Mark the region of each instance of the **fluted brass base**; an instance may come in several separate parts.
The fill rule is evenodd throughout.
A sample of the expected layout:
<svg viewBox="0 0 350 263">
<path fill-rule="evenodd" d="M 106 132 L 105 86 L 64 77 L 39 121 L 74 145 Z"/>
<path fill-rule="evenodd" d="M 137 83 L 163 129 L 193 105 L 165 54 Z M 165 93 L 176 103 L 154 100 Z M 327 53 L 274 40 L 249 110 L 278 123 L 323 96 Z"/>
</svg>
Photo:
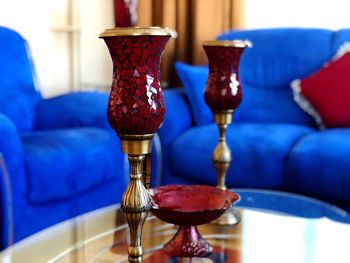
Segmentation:
<svg viewBox="0 0 350 263">
<path fill-rule="evenodd" d="M 121 205 L 129 227 L 130 237 L 130 244 L 128 248 L 129 262 L 142 262 L 143 251 L 141 242 L 143 225 L 148 215 L 151 205 L 150 197 L 145 187 L 144 182 L 146 182 L 148 174 L 144 175 L 144 169 L 143 165 L 145 161 L 145 155 L 151 153 L 153 133 L 148 135 L 120 135 L 122 148 L 123 152 L 127 154 L 130 164 L 130 181 L 123 195 Z"/>
</svg>

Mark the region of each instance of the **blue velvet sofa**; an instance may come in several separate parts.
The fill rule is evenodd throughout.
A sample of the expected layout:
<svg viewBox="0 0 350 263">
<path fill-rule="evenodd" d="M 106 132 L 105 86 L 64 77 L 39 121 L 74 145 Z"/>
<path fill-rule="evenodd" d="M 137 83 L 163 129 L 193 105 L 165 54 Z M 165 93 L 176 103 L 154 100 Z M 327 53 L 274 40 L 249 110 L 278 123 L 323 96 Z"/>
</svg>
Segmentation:
<svg viewBox="0 0 350 263">
<path fill-rule="evenodd" d="M 34 69 L 27 43 L 18 33 L 0 26 L 0 180 L 1 198 L 0 202 L 1 248 L 8 246 L 12 241 L 16 242 L 29 235 L 61 221 L 103 206 L 119 202 L 126 185 L 126 178 L 124 170 L 124 156 L 121 152 L 119 140 L 116 135 L 109 127 L 106 117 L 107 93 L 90 92 L 82 92 L 72 93 L 44 100 L 37 89 Z"/>
<path fill-rule="evenodd" d="M 350 40 L 350 29 L 335 31 L 324 29 L 298 28 L 270 29 L 231 31 L 221 34 L 217 39 L 224 40 L 240 39 L 249 40 L 253 43 L 253 47 L 244 51 L 240 65 L 240 78 L 243 89 L 243 102 L 234 115 L 233 124 L 229 126 L 227 134 L 228 144 L 232 152 L 233 159 L 226 178 L 227 187 L 235 187 L 273 189 L 299 193 L 321 199 L 346 208 L 350 208 L 350 128 L 336 128 L 321 130 L 317 128 L 315 121 L 294 102 L 290 82 L 298 78 L 302 78 L 316 71 L 335 54 L 340 45 Z M 212 115 L 204 101 L 203 94 L 208 73 L 207 66 L 193 66 L 178 62 L 175 67 L 184 87 L 165 90 L 165 98 L 167 113 L 164 123 L 159 133 L 163 151 L 163 168 L 162 183 L 201 183 L 215 185 L 217 181 L 212 161 L 212 153 L 218 141 L 218 130 L 212 119 Z"/>
</svg>

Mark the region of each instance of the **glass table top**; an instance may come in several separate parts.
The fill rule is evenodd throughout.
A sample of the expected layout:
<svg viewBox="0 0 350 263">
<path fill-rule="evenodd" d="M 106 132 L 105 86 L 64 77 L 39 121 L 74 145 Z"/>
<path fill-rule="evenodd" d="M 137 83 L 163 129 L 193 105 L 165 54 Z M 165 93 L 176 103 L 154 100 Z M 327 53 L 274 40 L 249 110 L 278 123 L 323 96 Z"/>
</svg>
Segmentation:
<svg viewBox="0 0 350 263">
<path fill-rule="evenodd" d="M 144 262 L 151 263 L 199 262 L 203 263 L 216 262 L 249 263 L 266 262 L 270 263 L 291 262 L 313 263 L 350 262 L 349 246 L 350 242 L 350 216 L 345 211 L 338 208 L 317 200 L 296 195 L 273 191 L 241 190 L 235 189 L 241 198 L 235 207 L 241 215 L 241 220 L 237 225 L 225 226 L 210 224 L 199 226 L 199 230 L 203 237 L 207 239 L 214 248 L 213 253 L 206 258 L 172 258 L 162 251 L 162 245 L 173 237 L 178 227 L 161 221 L 154 216 L 150 215 L 145 223 L 143 233 Z M 128 228 L 119 204 L 94 211 L 56 225 L 24 240 L 7 249 L 0 254 L 0 262 L 79 262 L 127 262 Z"/>
</svg>

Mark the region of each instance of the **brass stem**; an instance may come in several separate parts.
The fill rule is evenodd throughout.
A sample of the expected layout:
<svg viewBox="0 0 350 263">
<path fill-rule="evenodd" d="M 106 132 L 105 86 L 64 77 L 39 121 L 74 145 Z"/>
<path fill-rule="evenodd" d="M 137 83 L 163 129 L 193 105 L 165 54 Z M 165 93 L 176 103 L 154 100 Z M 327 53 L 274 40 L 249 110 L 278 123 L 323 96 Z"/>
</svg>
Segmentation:
<svg viewBox="0 0 350 263">
<path fill-rule="evenodd" d="M 137 155 L 130 155 L 129 153 L 128 157 L 130 164 L 131 173 L 130 174 L 130 181 L 123 195 L 122 200 L 122 208 L 126 218 L 129 227 L 130 233 L 130 244 L 128 250 L 129 258 L 129 262 L 142 262 L 142 257 L 143 251 L 141 242 L 142 236 L 142 231 L 144 223 L 148 215 L 150 208 L 151 204 L 149 196 L 147 191 L 143 184 L 142 179 L 142 170 L 143 162 L 145 157 L 143 154 Z"/>
<path fill-rule="evenodd" d="M 219 189 L 226 190 L 226 183 L 225 185 L 226 174 L 232 159 L 230 150 L 226 142 L 226 131 L 228 126 L 232 121 L 232 111 L 226 111 L 222 112 L 214 112 L 214 119 L 217 124 L 219 131 L 219 140 L 218 144 L 215 149 L 213 155 L 213 160 L 214 164 L 217 174 L 218 182 L 217 186 Z"/>
<path fill-rule="evenodd" d="M 129 262 L 142 262 L 143 251 L 141 242 L 142 238 L 142 231 L 144 223 L 148 215 L 151 205 L 150 197 L 144 183 L 144 165 L 146 157 L 145 156 L 151 153 L 153 134 L 139 135 L 120 135 L 122 148 L 124 153 L 128 154 L 128 157 L 130 165 L 130 181 L 122 197 L 122 208 L 128 224 L 130 233 L 130 244 L 128 248 Z M 146 176 L 150 177 L 150 172 L 151 166 L 147 171 Z"/>
<path fill-rule="evenodd" d="M 146 189 L 148 190 L 150 189 L 151 179 L 151 153 L 147 154 L 146 153 L 143 163 L 143 183 Z"/>
<path fill-rule="evenodd" d="M 226 142 L 226 132 L 228 125 L 226 124 L 220 124 L 218 125 L 219 131 L 219 142 Z"/>
<path fill-rule="evenodd" d="M 214 112 L 214 119 L 218 127 L 219 131 L 219 142 L 214 151 L 213 158 L 215 168 L 217 172 L 218 181 L 217 188 L 224 190 L 228 189 L 227 188 L 225 182 L 227 172 L 232 159 L 231 152 L 226 142 L 226 133 L 228 125 L 232 123 L 233 115 L 233 110 L 228 110 L 226 111 Z M 240 219 L 240 217 L 237 211 L 231 207 L 220 217 L 213 222 L 214 224 L 225 225 L 234 225 L 238 223 Z"/>
</svg>

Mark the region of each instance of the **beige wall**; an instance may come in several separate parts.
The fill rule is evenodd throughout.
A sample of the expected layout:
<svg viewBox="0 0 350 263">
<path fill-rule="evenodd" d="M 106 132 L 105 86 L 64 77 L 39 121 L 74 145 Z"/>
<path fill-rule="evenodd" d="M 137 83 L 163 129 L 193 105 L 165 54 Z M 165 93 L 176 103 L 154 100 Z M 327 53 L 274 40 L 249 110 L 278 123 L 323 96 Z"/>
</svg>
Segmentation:
<svg viewBox="0 0 350 263">
<path fill-rule="evenodd" d="M 81 41 L 81 82 L 83 89 L 99 86 L 110 87 L 112 80 L 112 63 L 106 46 L 103 40 L 98 38 L 99 33 L 108 28 L 114 27 L 114 19 L 113 0 L 81 0 L 81 24 L 82 28 Z"/>
<path fill-rule="evenodd" d="M 350 9 L 350 1 L 344 0 L 321 1 L 319 0 L 291 0 L 287 1 L 275 0 L 245 0 L 246 15 L 245 16 L 245 27 L 250 28 L 284 27 L 311 27 L 337 29 L 345 27 L 350 27 L 349 11 Z"/>
<path fill-rule="evenodd" d="M 98 39 L 98 34 L 107 27 L 113 27 L 113 19 L 112 0 L 10 0 L 0 0 L 0 25 L 12 28 L 21 33 L 29 41 L 39 81 L 40 89 L 45 98 L 75 90 L 107 85 L 111 83 L 111 78 L 112 71 L 110 59 L 106 48 L 102 40 Z"/>
<path fill-rule="evenodd" d="M 52 59 L 54 52 L 52 34 L 50 31 L 50 27 L 52 20 L 51 14 L 50 13 L 51 7 L 49 3 L 51 1 L 41 0 L 26 1 L 24 0 L 0 0 L 0 25 L 9 27 L 18 31 L 29 41 L 36 66 L 38 76 L 41 85 L 47 87 L 53 87 L 53 71 L 49 65 L 52 63 Z"/>
</svg>

